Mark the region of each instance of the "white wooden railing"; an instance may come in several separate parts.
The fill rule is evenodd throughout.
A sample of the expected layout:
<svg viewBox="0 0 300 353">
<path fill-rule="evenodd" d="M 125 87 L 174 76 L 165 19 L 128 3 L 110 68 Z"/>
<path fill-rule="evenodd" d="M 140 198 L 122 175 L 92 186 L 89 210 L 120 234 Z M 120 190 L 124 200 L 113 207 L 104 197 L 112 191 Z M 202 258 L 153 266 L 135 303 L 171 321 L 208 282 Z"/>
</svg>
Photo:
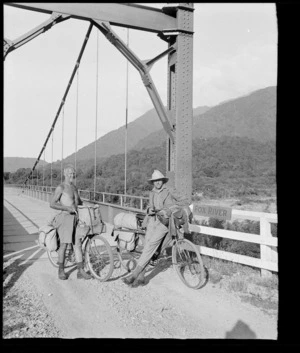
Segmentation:
<svg viewBox="0 0 300 353">
<path fill-rule="evenodd" d="M 79 189 L 78 191 L 80 196 L 83 200 L 86 200 L 104 203 L 113 204 L 117 204 L 123 207 L 133 208 L 141 210 L 145 209 L 148 202 L 148 198 L 140 196 L 119 194 L 115 193 L 101 192 L 96 192 L 88 190 L 83 190 Z M 45 201 L 49 201 L 57 187 L 34 185 L 30 185 L 25 187 L 19 184 L 7 184 L 3 187 L 10 188 L 17 188 L 21 190 L 28 195 Z"/>
<path fill-rule="evenodd" d="M 232 220 L 238 219 L 259 221 L 260 227 L 260 235 L 228 230 L 220 229 L 199 225 L 191 224 L 190 229 L 192 232 L 246 242 L 260 244 L 260 258 L 256 258 L 252 257 L 219 250 L 198 245 L 202 255 L 206 255 L 211 257 L 259 268 L 261 271 L 262 276 L 269 276 L 274 272 L 278 272 L 278 254 L 277 250 L 278 244 L 278 238 L 271 235 L 271 223 L 277 223 L 278 219 L 277 214 L 232 209 Z M 148 199 L 144 197 L 107 193 L 103 192 L 95 194 L 87 190 L 80 190 L 80 194 L 83 199 L 92 201 L 104 205 L 108 205 L 117 204 L 119 208 L 130 209 L 131 212 L 142 212 Z M 29 196 L 37 198 L 49 202 L 52 194 L 55 189 L 54 187 L 30 186 L 26 188 L 22 188 L 22 185 L 8 185 L 4 186 L 22 189 L 23 193 Z M 194 216 L 196 220 L 200 221 L 204 218 L 200 216 Z M 135 207 L 130 207 L 133 203 Z"/>
<path fill-rule="evenodd" d="M 256 258 L 252 257 L 214 249 L 202 246 L 199 246 L 201 254 L 246 265 L 253 267 L 260 268 L 262 276 L 269 276 L 274 272 L 278 272 L 278 254 L 277 250 L 278 244 L 278 238 L 271 235 L 271 223 L 277 223 L 277 214 L 247 211 L 232 209 L 232 220 L 237 219 L 260 221 L 260 233 L 259 235 L 235 231 L 220 229 L 199 225 L 190 224 L 190 230 L 194 232 L 212 236 L 258 244 L 260 245 L 260 258 Z M 201 216 L 195 216 L 195 220 L 201 220 Z"/>
</svg>

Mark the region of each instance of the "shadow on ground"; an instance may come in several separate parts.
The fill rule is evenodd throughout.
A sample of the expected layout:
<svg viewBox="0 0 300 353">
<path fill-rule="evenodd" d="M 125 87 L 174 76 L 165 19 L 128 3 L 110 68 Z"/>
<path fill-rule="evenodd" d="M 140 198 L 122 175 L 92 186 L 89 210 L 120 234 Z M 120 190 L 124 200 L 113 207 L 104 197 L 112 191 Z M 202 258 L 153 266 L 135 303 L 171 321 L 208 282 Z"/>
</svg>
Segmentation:
<svg viewBox="0 0 300 353">
<path fill-rule="evenodd" d="M 226 334 L 225 338 L 228 339 L 255 339 L 257 338 L 255 332 L 251 330 L 249 326 L 247 324 L 240 320 L 238 320 L 234 327 L 233 327 L 231 331 L 227 331 Z"/>
</svg>

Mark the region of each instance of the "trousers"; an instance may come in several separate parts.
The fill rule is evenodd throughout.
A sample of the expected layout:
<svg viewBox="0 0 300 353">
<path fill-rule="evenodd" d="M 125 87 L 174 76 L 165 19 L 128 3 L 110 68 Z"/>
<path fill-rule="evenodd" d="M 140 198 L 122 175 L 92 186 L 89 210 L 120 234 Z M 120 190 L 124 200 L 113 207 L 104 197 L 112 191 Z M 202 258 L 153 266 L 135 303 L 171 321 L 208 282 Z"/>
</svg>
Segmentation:
<svg viewBox="0 0 300 353">
<path fill-rule="evenodd" d="M 152 257 L 163 240 L 167 234 L 169 230 L 166 226 L 161 223 L 156 217 L 150 217 L 147 227 L 147 230 L 145 236 L 145 243 L 143 251 L 141 255 L 137 264 L 138 265 L 143 268 L 147 267 L 146 266 L 150 261 Z"/>
</svg>

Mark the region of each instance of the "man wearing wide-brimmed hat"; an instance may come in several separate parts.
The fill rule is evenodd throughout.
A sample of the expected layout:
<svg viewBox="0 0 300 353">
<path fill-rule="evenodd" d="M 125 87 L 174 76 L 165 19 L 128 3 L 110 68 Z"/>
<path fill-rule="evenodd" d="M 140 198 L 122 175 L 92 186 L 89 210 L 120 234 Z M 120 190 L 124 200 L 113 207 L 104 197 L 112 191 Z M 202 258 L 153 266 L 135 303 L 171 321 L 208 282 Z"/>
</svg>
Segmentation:
<svg viewBox="0 0 300 353">
<path fill-rule="evenodd" d="M 153 185 L 153 189 L 150 193 L 149 201 L 149 205 L 147 209 L 147 229 L 145 237 L 145 245 L 141 256 L 136 267 L 131 276 L 124 278 L 123 282 L 134 287 L 145 284 L 145 279 L 144 277 L 145 269 L 168 232 L 168 225 L 161 220 L 168 219 L 171 213 L 170 208 L 175 205 L 182 206 L 188 205 L 188 200 L 181 197 L 173 190 L 172 191 L 165 185 L 168 180 L 159 170 L 154 170 L 151 178 L 147 181 Z"/>
</svg>

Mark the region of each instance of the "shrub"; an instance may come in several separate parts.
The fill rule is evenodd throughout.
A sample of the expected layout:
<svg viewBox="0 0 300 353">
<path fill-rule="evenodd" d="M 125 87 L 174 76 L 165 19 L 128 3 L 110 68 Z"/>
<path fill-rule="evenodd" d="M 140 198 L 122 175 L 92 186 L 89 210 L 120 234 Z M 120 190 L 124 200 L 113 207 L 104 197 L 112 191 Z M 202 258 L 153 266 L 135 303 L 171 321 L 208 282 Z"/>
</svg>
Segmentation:
<svg viewBox="0 0 300 353">
<path fill-rule="evenodd" d="M 198 233 L 193 232 L 191 236 L 193 242 L 198 245 L 220 250 L 226 251 L 234 253 L 241 255 L 250 256 L 256 258 L 260 258 L 260 248 L 259 244 L 252 243 L 235 240 L 228 239 L 220 237 L 207 235 L 206 234 Z M 243 221 L 226 222 L 225 220 L 221 220 L 210 217 L 208 221 L 204 220 L 201 222 L 196 221 L 195 223 L 198 224 L 215 228 L 220 229 L 224 229 L 236 231 L 253 234 L 260 234 L 260 227 L 259 222 L 247 220 Z"/>
</svg>

